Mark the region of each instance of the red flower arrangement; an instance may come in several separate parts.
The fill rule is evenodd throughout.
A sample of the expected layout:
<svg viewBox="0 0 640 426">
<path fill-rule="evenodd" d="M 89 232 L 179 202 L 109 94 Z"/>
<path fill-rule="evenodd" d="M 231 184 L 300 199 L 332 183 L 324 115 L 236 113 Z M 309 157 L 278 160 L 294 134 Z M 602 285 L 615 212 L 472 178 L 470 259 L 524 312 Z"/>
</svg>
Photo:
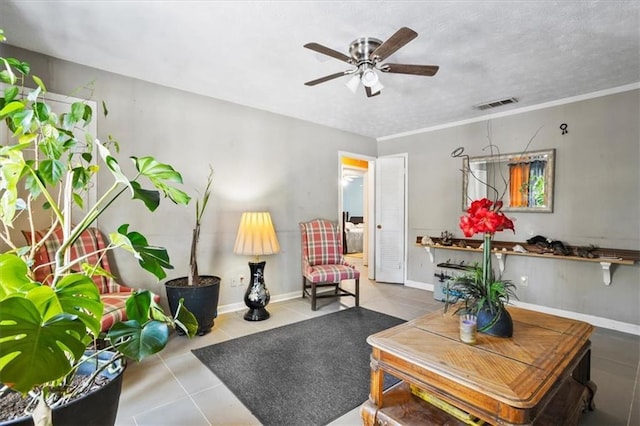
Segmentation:
<svg viewBox="0 0 640 426">
<path fill-rule="evenodd" d="M 502 201 L 498 201 L 494 202 L 486 198 L 473 201 L 471 205 L 467 211 L 468 215 L 460 217 L 460 228 L 466 237 L 471 237 L 477 233 L 490 234 L 507 229 L 509 229 L 515 232 L 513 221 L 504 215 L 501 211 L 503 205 Z"/>
<path fill-rule="evenodd" d="M 485 198 L 473 201 L 467 212 L 467 215 L 461 217 L 459 225 L 466 237 L 471 237 L 477 233 L 483 233 L 482 255 L 482 267 L 476 267 L 472 272 L 456 277 L 454 287 L 465 295 L 465 310 L 478 316 L 477 326 L 479 331 L 502 337 L 511 337 L 513 332 L 513 325 L 511 317 L 504 307 L 510 296 L 516 297 L 513 291 L 514 286 L 510 281 L 495 277 L 491 264 L 491 240 L 495 232 L 511 229 L 515 234 L 514 222 L 501 211 L 503 205 L 502 201 L 494 201 Z"/>
</svg>

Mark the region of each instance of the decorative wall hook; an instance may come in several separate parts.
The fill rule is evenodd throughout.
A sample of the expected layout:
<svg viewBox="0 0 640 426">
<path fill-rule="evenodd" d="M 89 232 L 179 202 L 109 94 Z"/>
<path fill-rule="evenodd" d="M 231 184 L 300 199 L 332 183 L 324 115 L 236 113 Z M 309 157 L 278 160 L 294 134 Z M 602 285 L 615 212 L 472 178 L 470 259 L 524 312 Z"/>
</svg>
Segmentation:
<svg viewBox="0 0 640 426">
<path fill-rule="evenodd" d="M 567 131 L 568 125 L 565 123 L 563 123 L 559 126 L 562 131 L 562 133 L 560 134 L 564 135 L 568 133 L 568 129 Z"/>
</svg>

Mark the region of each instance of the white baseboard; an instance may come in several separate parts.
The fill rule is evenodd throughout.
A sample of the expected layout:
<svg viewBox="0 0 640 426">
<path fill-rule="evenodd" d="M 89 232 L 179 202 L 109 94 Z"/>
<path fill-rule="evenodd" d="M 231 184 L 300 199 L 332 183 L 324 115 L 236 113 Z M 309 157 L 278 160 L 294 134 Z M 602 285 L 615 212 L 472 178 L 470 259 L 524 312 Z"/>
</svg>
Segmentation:
<svg viewBox="0 0 640 426">
<path fill-rule="evenodd" d="M 408 280 L 405 282 L 405 286 L 424 290 L 433 292 L 435 288 L 433 284 L 424 283 L 415 281 Z"/>
<path fill-rule="evenodd" d="M 237 303 L 222 305 L 218 307 L 218 314 L 222 314 L 227 313 L 239 311 L 243 310 L 248 309 L 244 302 L 239 302 L 241 303 Z M 270 298 L 270 303 L 283 301 L 293 299 L 301 296 L 301 291 L 297 291 L 279 295 L 275 295 Z"/>
<path fill-rule="evenodd" d="M 222 314 L 239 311 L 245 309 L 247 309 L 246 305 L 242 302 L 243 303 L 236 303 L 218 306 L 218 314 Z"/>
<path fill-rule="evenodd" d="M 640 325 L 633 324 L 596 316 L 553 308 L 517 301 L 510 301 L 510 304 L 519 307 L 558 316 L 583 321 L 591 324 L 595 326 L 623 332 L 636 335 L 640 335 Z"/>
<path fill-rule="evenodd" d="M 292 292 L 280 295 L 277 295 L 271 298 L 271 301 L 276 302 L 294 299 L 296 298 L 300 298 L 302 296 L 302 292 L 300 291 L 295 291 L 293 292 Z"/>
</svg>

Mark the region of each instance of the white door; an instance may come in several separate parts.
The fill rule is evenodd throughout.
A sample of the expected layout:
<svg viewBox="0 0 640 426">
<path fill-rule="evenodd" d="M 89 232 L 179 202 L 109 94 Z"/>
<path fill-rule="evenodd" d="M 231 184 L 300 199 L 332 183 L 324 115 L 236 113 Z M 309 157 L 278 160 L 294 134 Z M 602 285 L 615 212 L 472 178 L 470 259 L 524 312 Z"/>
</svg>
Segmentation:
<svg viewBox="0 0 640 426">
<path fill-rule="evenodd" d="M 406 159 L 403 155 L 393 157 L 381 157 L 376 160 L 375 169 L 375 280 L 379 282 L 396 283 L 404 283 L 405 247 L 405 167 Z"/>
</svg>

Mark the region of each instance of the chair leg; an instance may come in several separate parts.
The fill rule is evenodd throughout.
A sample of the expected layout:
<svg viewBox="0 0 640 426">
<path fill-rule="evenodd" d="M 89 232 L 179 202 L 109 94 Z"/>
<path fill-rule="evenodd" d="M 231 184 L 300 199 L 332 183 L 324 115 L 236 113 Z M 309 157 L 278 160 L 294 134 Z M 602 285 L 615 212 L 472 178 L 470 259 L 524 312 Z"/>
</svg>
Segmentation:
<svg viewBox="0 0 640 426">
<path fill-rule="evenodd" d="M 355 281 L 355 306 L 359 306 L 359 278 L 356 278 Z"/>
<path fill-rule="evenodd" d="M 302 297 L 303 299 L 306 298 L 305 290 L 306 280 L 306 279 L 303 275 L 302 280 Z"/>
<path fill-rule="evenodd" d="M 311 305 L 312 311 L 316 311 L 316 285 L 315 283 L 311 283 Z"/>
</svg>

